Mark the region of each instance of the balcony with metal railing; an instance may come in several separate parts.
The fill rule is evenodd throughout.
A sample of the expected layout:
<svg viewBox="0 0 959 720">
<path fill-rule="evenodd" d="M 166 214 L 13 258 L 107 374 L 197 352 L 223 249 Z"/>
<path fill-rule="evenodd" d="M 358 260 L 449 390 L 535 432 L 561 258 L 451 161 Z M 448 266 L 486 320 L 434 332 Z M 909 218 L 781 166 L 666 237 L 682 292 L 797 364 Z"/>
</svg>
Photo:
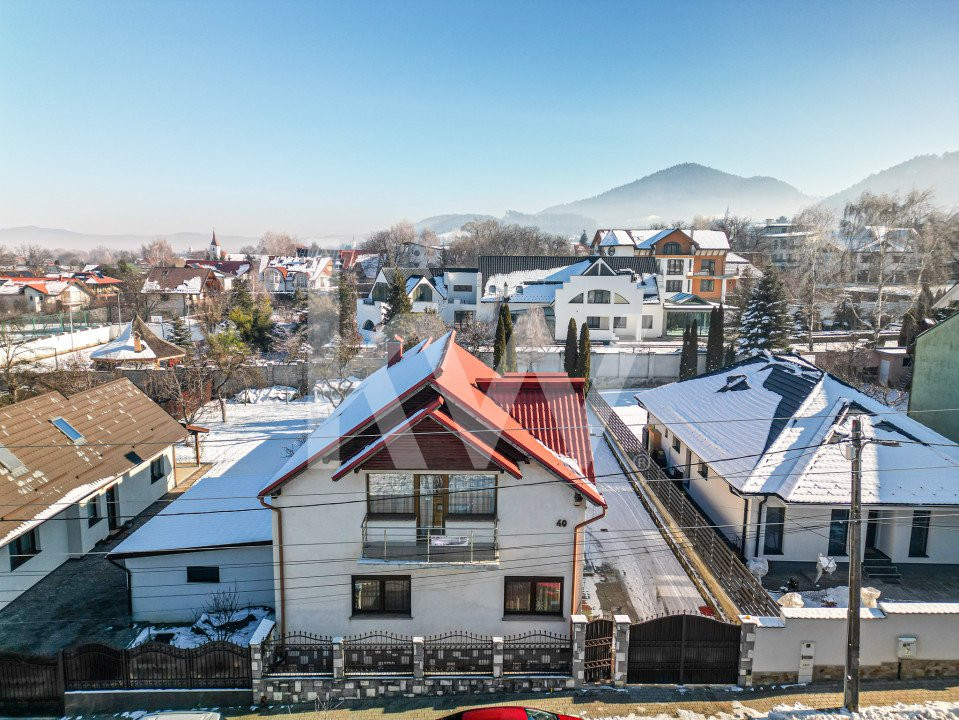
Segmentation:
<svg viewBox="0 0 959 720">
<path fill-rule="evenodd" d="M 367 516 L 362 523 L 362 561 L 407 564 L 429 564 L 446 563 L 451 564 L 498 563 L 497 520 L 483 517 L 455 519 L 448 517 L 444 527 L 418 525 L 415 519 L 383 519 Z"/>
</svg>

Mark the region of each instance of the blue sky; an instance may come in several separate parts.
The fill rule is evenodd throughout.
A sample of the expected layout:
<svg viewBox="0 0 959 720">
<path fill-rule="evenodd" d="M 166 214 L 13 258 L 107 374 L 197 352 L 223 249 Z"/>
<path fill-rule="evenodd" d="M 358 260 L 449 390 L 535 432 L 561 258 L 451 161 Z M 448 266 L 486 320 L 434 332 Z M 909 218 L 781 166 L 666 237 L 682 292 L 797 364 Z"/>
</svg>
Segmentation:
<svg viewBox="0 0 959 720">
<path fill-rule="evenodd" d="M 0 0 L 0 227 L 31 224 L 90 232 L 168 233 L 189 230 L 255 235 L 272 228 L 309 236 L 366 232 L 398 219 L 448 212 L 538 211 L 552 204 L 586 197 L 676 163 L 690 161 L 745 175 L 773 175 L 811 194 L 828 194 L 916 154 L 959 150 L 959 2 L 471 2 L 179 2 L 57 2 Z"/>
</svg>

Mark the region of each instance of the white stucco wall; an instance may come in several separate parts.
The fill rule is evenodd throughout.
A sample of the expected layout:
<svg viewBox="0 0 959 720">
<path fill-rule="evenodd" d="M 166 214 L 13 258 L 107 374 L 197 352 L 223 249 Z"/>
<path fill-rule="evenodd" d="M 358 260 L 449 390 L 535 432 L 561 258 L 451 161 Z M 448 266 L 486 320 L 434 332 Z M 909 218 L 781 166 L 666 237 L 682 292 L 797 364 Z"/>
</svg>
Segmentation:
<svg viewBox="0 0 959 720">
<path fill-rule="evenodd" d="M 202 612 L 215 592 L 235 590 L 241 603 L 248 606 L 274 606 L 272 546 L 263 545 L 127 558 L 122 561 L 129 571 L 134 622 L 192 622 Z M 187 583 L 186 576 L 188 566 L 219 566 L 220 583 Z"/>
<path fill-rule="evenodd" d="M 662 303 L 642 303 L 643 292 L 632 279 L 631 275 L 622 274 L 617 276 L 599 275 L 576 275 L 556 290 L 554 303 L 555 323 L 555 339 L 560 342 L 565 340 L 568 323 L 571 317 L 580 327 L 590 315 L 608 319 L 608 326 L 604 329 L 590 329 L 591 340 L 596 341 L 610 340 L 614 337 L 622 341 L 657 338 L 663 334 L 664 311 Z M 627 304 L 613 302 L 598 304 L 589 304 L 587 294 L 591 290 L 607 290 L 627 300 Z M 639 330 L 641 315 L 652 318 L 652 327 Z M 613 327 L 615 317 L 626 317 L 626 327 L 617 329 Z M 582 303 L 571 304 L 569 301 L 580 294 L 584 295 Z"/>
<path fill-rule="evenodd" d="M 377 629 L 421 636 L 456 629 L 486 634 L 507 635 L 537 629 L 567 631 L 573 578 L 573 527 L 597 510 L 585 502 L 575 507 L 572 487 L 552 476 L 536 464 L 522 465 L 524 476 L 520 481 L 502 473 L 498 477 L 498 527 L 500 554 L 498 563 L 470 564 L 429 564 L 389 563 L 361 560 L 362 523 L 366 513 L 366 473 L 348 475 L 334 484 L 329 478 L 332 467 L 317 464 L 284 486 L 282 494 L 272 500 L 282 509 L 284 548 L 286 630 L 345 636 Z M 365 616 L 351 617 L 351 575 L 407 575 L 411 577 L 411 617 Z M 563 577 L 562 616 L 532 617 L 504 617 L 504 580 L 505 576 L 534 576 Z M 334 497 L 361 501 L 338 505 L 304 504 L 302 498 L 327 489 L 338 494 Z M 280 611 L 279 599 L 274 606 Z"/>
<path fill-rule="evenodd" d="M 870 666 L 897 661 L 898 637 L 916 637 L 916 657 L 921 660 L 959 660 L 959 604 L 887 604 L 880 602 L 878 610 L 861 612 L 861 663 Z M 814 642 L 814 666 L 842 666 L 845 660 L 846 640 L 845 609 L 784 609 L 785 618 L 780 628 L 774 620 L 771 626 L 760 625 L 756 630 L 756 639 L 753 654 L 753 672 L 796 672 L 799 668 L 801 643 Z M 905 606 L 909 612 L 901 611 Z"/>
<path fill-rule="evenodd" d="M 40 552 L 13 570 L 10 569 L 10 544 L 0 547 L 0 609 L 16 599 L 23 591 L 27 590 L 70 557 L 69 530 L 71 523 L 66 520 L 72 511 L 75 516 L 75 507 L 70 507 L 38 526 Z"/>
</svg>

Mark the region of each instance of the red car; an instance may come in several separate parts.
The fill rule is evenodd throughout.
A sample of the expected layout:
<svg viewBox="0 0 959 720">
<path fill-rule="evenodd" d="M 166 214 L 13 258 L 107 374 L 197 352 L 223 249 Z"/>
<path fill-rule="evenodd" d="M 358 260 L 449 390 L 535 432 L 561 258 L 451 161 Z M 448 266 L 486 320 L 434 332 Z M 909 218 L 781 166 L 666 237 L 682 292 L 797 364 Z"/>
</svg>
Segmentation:
<svg viewBox="0 0 959 720">
<path fill-rule="evenodd" d="M 550 712 L 536 709 L 513 706 L 497 707 L 481 708 L 463 711 L 438 719 L 440 720 L 579 720 L 573 716 L 561 715 Z"/>
</svg>

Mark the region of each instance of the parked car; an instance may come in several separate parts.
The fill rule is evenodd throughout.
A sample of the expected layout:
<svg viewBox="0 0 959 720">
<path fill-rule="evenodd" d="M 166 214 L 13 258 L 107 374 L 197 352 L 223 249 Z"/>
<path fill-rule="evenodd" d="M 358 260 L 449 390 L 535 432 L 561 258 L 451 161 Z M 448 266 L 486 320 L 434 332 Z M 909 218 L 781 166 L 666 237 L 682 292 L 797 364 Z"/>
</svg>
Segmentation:
<svg viewBox="0 0 959 720">
<path fill-rule="evenodd" d="M 578 720 L 575 716 L 561 715 L 542 710 L 515 706 L 504 706 L 502 707 L 493 707 L 472 709 L 459 712 L 439 719 L 440 720 Z"/>
</svg>

